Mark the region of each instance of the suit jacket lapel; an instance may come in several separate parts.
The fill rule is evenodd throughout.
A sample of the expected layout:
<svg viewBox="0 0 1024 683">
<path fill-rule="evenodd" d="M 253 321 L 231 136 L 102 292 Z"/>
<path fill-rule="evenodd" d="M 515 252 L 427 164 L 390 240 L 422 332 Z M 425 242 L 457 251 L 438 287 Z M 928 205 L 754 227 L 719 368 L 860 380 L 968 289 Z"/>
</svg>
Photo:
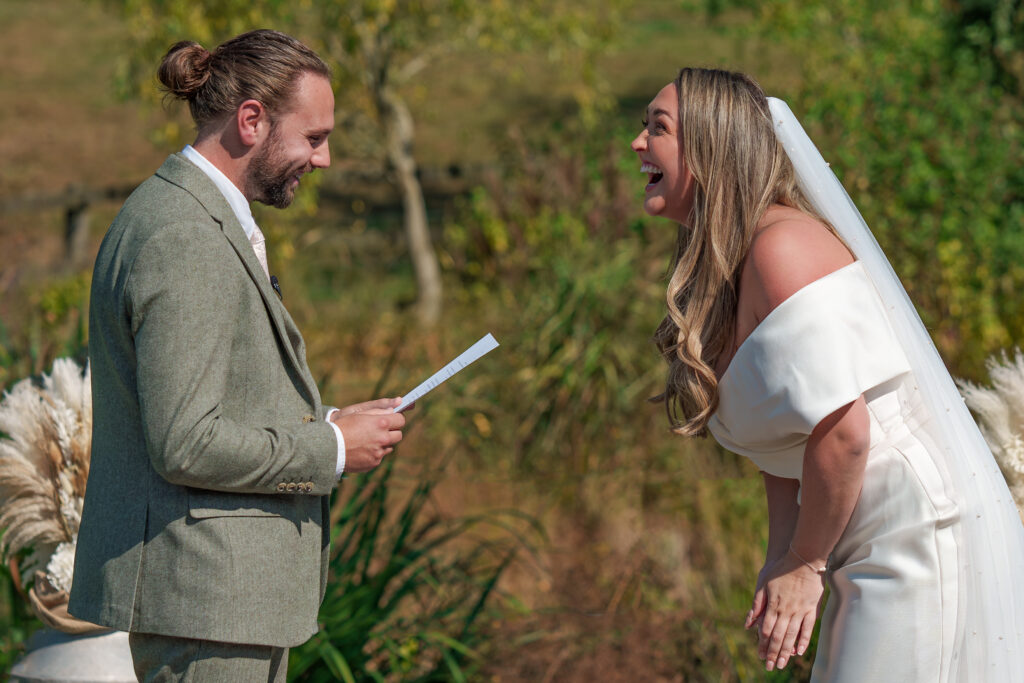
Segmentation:
<svg viewBox="0 0 1024 683">
<path fill-rule="evenodd" d="M 239 257 L 250 277 L 257 286 L 285 352 L 302 379 L 310 401 L 318 411 L 320 405 L 319 393 L 305 361 L 303 344 L 300 332 L 268 280 L 242 227 L 222 194 L 202 171 L 180 154 L 174 154 L 167 159 L 157 172 L 159 176 L 189 192 L 204 206 L 212 218 L 220 224 L 227 239 Z"/>
</svg>

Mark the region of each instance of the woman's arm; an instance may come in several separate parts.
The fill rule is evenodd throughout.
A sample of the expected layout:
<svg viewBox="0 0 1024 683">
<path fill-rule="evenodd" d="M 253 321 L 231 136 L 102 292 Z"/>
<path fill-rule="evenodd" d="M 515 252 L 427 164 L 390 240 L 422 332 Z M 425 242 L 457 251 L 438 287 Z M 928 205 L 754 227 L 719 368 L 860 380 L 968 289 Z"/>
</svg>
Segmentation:
<svg viewBox="0 0 1024 683">
<path fill-rule="evenodd" d="M 868 414 L 862 397 L 825 417 L 815 428 L 807 443 L 803 464 L 803 482 L 800 507 L 792 540 L 782 557 L 770 569 L 764 585 L 761 623 L 759 633 L 759 656 L 766 660 L 767 670 L 784 667 L 792 653 L 802 655 L 809 644 L 824 586 L 823 577 L 816 569 L 825 567 L 828 558 L 850 519 L 860 493 L 870 442 Z"/>
<path fill-rule="evenodd" d="M 798 480 L 774 476 L 767 473 L 762 473 L 765 486 L 769 520 L 769 536 L 766 554 L 766 565 L 775 562 L 785 554 L 793 537 L 797 523 L 799 511 L 797 496 L 800 486 Z"/>
<path fill-rule="evenodd" d="M 766 494 L 769 524 L 769 535 L 765 561 L 758 575 L 753 605 L 745 620 L 745 628 L 750 628 L 755 622 L 760 623 L 764 605 L 763 594 L 764 584 L 772 568 L 788 551 L 796 526 L 799 510 L 797 499 L 800 484 L 796 479 L 784 478 L 762 472 Z"/>
<path fill-rule="evenodd" d="M 865 404 L 861 397 L 829 414 L 811 431 L 803 462 L 801 502 L 792 536 L 783 550 L 773 541 L 770 550 L 781 555 L 764 573 L 747 625 L 759 624 L 759 654 L 769 670 L 784 666 L 793 653 L 802 654 L 808 647 L 824 585 L 823 578 L 815 569 L 821 568 L 844 530 L 859 495 L 869 443 L 869 426 Z M 770 312 L 804 286 L 853 262 L 851 253 L 825 226 L 808 216 L 786 207 L 772 206 L 762 217 L 745 262 L 740 288 L 745 295 L 757 321 L 764 320 Z"/>
</svg>

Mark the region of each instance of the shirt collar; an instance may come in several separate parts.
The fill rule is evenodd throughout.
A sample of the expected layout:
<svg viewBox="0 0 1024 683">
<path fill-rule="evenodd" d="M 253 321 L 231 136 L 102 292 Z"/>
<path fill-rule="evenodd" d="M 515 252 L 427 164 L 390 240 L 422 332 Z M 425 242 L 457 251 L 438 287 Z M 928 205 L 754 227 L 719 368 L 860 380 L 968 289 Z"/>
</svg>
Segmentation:
<svg viewBox="0 0 1024 683">
<path fill-rule="evenodd" d="M 236 185 L 215 166 L 190 145 L 186 145 L 180 153 L 206 174 L 222 194 L 226 200 L 244 231 L 247 238 L 251 239 L 257 227 L 251 211 L 250 204 Z"/>
</svg>

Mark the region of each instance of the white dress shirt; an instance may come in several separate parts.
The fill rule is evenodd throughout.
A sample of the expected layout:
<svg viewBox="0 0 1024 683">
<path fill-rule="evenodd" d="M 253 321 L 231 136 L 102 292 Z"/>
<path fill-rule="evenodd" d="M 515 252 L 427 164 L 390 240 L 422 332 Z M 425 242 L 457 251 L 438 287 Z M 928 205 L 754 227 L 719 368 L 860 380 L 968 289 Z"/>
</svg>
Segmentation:
<svg viewBox="0 0 1024 683">
<path fill-rule="evenodd" d="M 251 239 L 257 228 L 249 203 L 239 188 L 215 166 L 190 145 L 186 145 L 181 154 L 195 165 L 208 176 L 224 197 L 244 230 L 247 239 Z M 340 477 L 344 470 L 346 459 L 345 441 L 340 428 L 329 419 L 337 408 L 329 408 L 325 419 L 335 432 L 338 447 L 337 451 L 336 476 Z"/>
</svg>

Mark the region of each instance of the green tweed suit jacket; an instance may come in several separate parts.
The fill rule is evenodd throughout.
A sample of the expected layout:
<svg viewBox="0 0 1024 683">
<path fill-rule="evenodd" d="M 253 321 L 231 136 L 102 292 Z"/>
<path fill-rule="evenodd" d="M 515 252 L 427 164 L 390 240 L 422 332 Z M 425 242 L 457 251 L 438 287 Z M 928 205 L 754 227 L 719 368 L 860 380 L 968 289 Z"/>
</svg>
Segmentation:
<svg viewBox="0 0 1024 683">
<path fill-rule="evenodd" d="M 335 483 L 337 443 L 306 362 L 304 340 L 265 275 L 244 232 L 223 196 L 203 172 L 182 156 L 174 154 L 130 196 L 104 238 L 94 269 L 89 326 L 94 421 L 91 464 L 76 557 L 70 611 L 77 617 L 122 630 L 219 641 L 291 647 L 306 641 L 317 629 L 316 617 L 325 586 L 329 535 L 327 497 Z"/>
</svg>

